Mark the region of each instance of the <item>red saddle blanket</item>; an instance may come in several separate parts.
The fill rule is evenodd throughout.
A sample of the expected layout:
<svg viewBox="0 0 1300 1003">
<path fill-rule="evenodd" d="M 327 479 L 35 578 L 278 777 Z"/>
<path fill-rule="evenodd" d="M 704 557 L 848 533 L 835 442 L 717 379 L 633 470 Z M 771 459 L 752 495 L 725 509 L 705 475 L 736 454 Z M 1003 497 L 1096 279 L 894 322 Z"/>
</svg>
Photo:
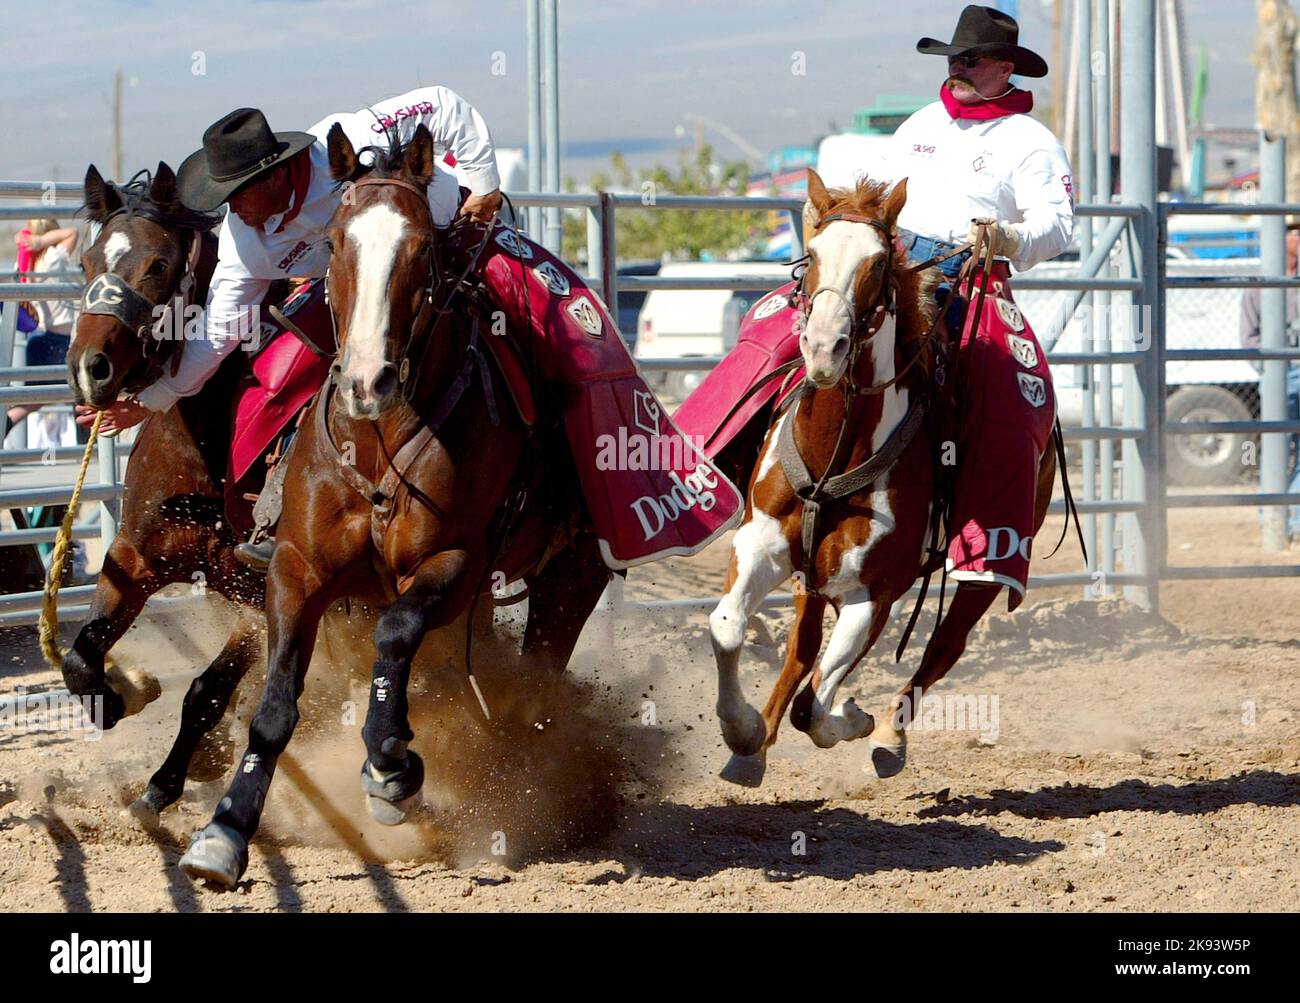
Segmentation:
<svg viewBox="0 0 1300 1003">
<path fill-rule="evenodd" d="M 243 495 L 259 491 L 267 473 L 263 460 L 275 439 L 286 431 L 298 413 L 317 392 L 328 375 L 331 357 L 313 351 L 290 331 L 263 312 L 260 347 L 236 392 L 229 467 L 226 483 L 226 509 L 237 533 L 244 534 L 252 529 L 251 505 Z M 280 308 L 282 313 L 320 345 L 329 345 L 333 339 L 328 305 L 325 301 L 323 280 L 315 280 L 299 288 Z"/>
<path fill-rule="evenodd" d="M 957 448 L 957 473 L 948 556 L 948 571 L 955 580 L 981 581 L 1008 586 L 1008 607 L 1013 610 L 1023 598 L 1027 583 L 1034 528 L 1034 509 L 1039 463 L 1049 443 L 1057 409 L 1047 359 L 1027 321 L 1013 301 L 1008 268 L 997 263 L 978 321 L 968 310 L 960 345 L 962 421 Z M 727 412 L 756 381 L 799 354 L 796 311 L 787 304 L 793 283 L 758 301 L 744 320 L 735 348 L 675 413 L 674 419 L 684 434 L 707 444 L 706 454 L 715 458 L 776 396 L 783 380 L 771 380 L 728 420 Z"/>
<path fill-rule="evenodd" d="M 771 379 L 727 420 L 727 413 L 759 379 L 799 356 L 798 334 L 793 327 L 799 312 L 789 306 L 789 299 L 798 283 L 792 281 L 757 301 L 743 320 L 737 344 L 678 408 L 672 418 L 684 434 L 705 445 L 705 452 L 711 459 L 717 457 L 731 442 L 783 389 L 787 395 L 802 377 L 802 369 L 797 369 L 790 380 Z"/>
<path fill-rule="evenodd" d="M 688 437 L 684 437 L 640 375 L 608 309 L 573 270 L 541 246 L 503 226 L 496 227 L 479 260 L 479 275 L 526 343 L 519 352 L 534 363 L 537 378 L 563 390 L 566 431 L 604 561 L 617 570 L 675 555 L 693 555 L 739 521 L 744 504 L 740 493 Z"/>
</svg>

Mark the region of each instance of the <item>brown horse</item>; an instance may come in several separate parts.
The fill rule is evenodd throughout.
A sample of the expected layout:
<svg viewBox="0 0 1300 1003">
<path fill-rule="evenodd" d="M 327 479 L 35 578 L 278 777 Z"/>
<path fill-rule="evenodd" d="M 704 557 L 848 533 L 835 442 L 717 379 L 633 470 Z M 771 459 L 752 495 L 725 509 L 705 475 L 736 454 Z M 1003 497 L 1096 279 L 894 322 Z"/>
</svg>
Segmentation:
<svg viewBox="0 0 1300 1003">
<path fill-rule="evenodd" d="M 565 667 L 583 626 L 609 579 L 591 532 L 565 533 L 562 528 L 586 521 L 562 429 L 553 421 L 535 439 L 508 406 L 505 388 L 481 358 L 479 315 L 457 280 L 469 270 L 448 269 L 447 236 L 434 230 L 425 192 L 434 168 L 432 135 L 421 125 L 405 148 L 374 150 L 374 167 L 366 169 L 340 127 L 327 136 L 331 174 L 350 188 L 330 223 L 329 299 L 338 330 L 339 357 L 329 385 L 315 402 L 288 460 L 282 516 L 267 581 L 268 671 L 263 699 L 251 722 L 247 752 L 211 823 L 196 833 L 180 865 L 188 875 L 232 887 L 243 872 L 277 762 L 291 737 L 322 610 L 341 595 L 391 603 L 379 619 L 361 779 L 371 813 L 381 822 L 398 823 L 423 782 L 423 764 L 411 750 L 406 693 L 412 658 L 427 632 L 455 620 L 492 578 L 527 582 L 530 608 L 521 654 L 557 671 Z"/>
<path fill-rule="evenodd" d="M 803 329 L 800 340 L 807 382 L 798 402 L 770 428 L 750 483 L 746 518 L 734 539 L 725 595 L 709 619 L 719 678 L 718 714 L 724 739 L 734 754 L 721 772 L 724 778 L 751 787 L 761 783 L 768 751 L 792 697 L 791 722 L 821 747 L 870 736 L 874 769 L 880 777 L 899 773 L 905 760 L 905 727 L 912 714 L 911 699 L 944 676 L 962 654 L 969 633 L 999 595 L 999 587 L 962 582 L 926 647 L 918 670 L 878 723 L 849 699 L 836 703 L 837 690 L 878 638 L 895 603 L 923 573 L 932 508 L 936 501 L 935 425 L 927 425 L 927 411 L 936 400 L 932 371 L 938 351 L 934 269 L 917 272 L 895 256 L 895 223 L 907 197 L 905 179 L 888 194 L 886 185 L 864 181 L 853 190 L 826 190 L 810 172 L 808 225 L 810 261 L 804 280 Z M 738 682 L 738 665 L 746 624 L 771 589 L 795 574 L 795 610 L 783 670 L 761 715 L 745 701 Z M 1039 465 L 1034 526 L 1042 525 L 1051 493 L 1056 457 L 1049 449 Z M 847 473 L 842 495 L 822 499 L 814 521 L 806 518 L 808 488 Z M 827 604 L 838 616 L 827 649 L 815 671 Z M 813 677 L 796 698 L 795 691 L 811 672 Z"/>
<path fill-rule="evenodd" d="M 105 671 L 105 656 L 138 616 L 148 598 L 166 585 L 183 581 L 199 591 L 211 589 L 242 606 L 260 607 L 264 582 L 232 556 L 237 541 L 224 517 L 222 488 L 230 437 L 230 405 L 246 354 L 236 351 L 197 395 L 182 399 L 170 411 L 151 415 L 140 429 L 126 469 L 118 533 L 106 553 L 87 620 L 64 659 L 62 673 L 71 693 L 103 700 L 96 724 L 107 729 L 143 705 L 140 683 Z M 216 260 L 215 216 L 191 212 L 178 203 L 174 173 L 162 162 L 151 179 L 141 176 L 122 187 L 105 182 L 92 164 L 85 177 L 85 212 L 102 230 L 82 260 L 88 284 L 68 355 L 68 381 L 77 403 L 102 407 L 148 384 L 183 351 L 183 313 L 174 303 L 203 305 Z M 194 757 L 203 738 L 223 716 L 232 694 L 256 656 L 260 631 L 258 617 L 241 617 L 220 654 L 191 685 L 184 701 L 179 733 L 169 753 L 131 810 L 148 820 L 179 797 L 191 762 L 208 777 L 225 769 L 218 758 Z M 154 327 L 167 308 L 173 311 L 170 323 Z"/>
</svg>

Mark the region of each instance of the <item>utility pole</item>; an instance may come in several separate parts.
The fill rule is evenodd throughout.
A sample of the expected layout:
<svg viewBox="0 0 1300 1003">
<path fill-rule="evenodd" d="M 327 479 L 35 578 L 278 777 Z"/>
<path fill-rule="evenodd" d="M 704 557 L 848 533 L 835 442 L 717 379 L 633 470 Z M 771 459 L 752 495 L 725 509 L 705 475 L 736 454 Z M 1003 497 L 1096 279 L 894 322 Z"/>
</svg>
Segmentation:
<svg viewBox="0 0 1300 1003">
<path fill-rule="evenodd" d="M 1287 0 L 1257 0 L 1257 34 L 1253 62 L 1257 70 L 1255 101 L 1257 125 L 1267 133 L 1284 137 L 1291 151 L 1300 150 L 1300 109 L 1298 105 L 1295 60 L 1298 21 Z M 1290 201 L 1300 197 L 1300 158 L 1293 155 L 1287 167 L 1286 198 Z"/>
<path fill-rule="evenodd" d="M 1062 24 L 1062 0 L 1054 0 L 1052 23 L 1053 66 L 1057 68 L 1054 75 L 1053 98 L 1053 132 L 1058 135 L 1062 133 L 1065 83 L 1062 78 L 1062 69 L 1064 65 L 1064 54 Z"/>
<path fill-rule="evenodd" d="M 115 71 L 113 83 L 112 114 L 112 148 L 111 152 L 112 174 L 113 181 L 120 183 L 124 180 L 122 162 L 122 85 L 123 77 L 121 69 Z"/>
</svg>

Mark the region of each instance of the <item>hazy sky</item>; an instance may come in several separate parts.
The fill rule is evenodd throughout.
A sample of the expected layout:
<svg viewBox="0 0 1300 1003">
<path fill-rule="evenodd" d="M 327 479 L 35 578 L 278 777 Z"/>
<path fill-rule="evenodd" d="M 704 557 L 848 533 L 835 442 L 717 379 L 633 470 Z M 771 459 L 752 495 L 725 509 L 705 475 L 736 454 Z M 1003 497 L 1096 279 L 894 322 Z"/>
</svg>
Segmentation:
<svg viewBox="0 0 1300 1003">
<path fill-rule="evenodd" d="M 111 130 L 109 99 L 114 68 L 125 73 L 124 149 L 127 174 L 165 158 L 174 167 L 199 144 L 204 127 L 236 106 L 262 107 L 275 130 L 303 129 L 333 111 L 349 111 L 415 87 L 437 83 L 455 88 L 483 112 L 500 146 L 523 145 L 527 123 L 524 3 L 520 0 L 401 2 L 397 0 L 224 0 L 208 3 L 155 0 L 20 0 L 5 4 L 0 42 L 0 178 L 80 180 L 89 161 L 108 166 Z M 913 50 L 918 36 L 950 37 L 963 2 L 939 0 L 901 4 L 893 0 L 701 0 L 560 0 L 560 77 L 566 173 L 582 178 L 607 161 L 610 146 L 669 161 L 692 141 L 687 116 L 701 116 L 728 128 L 764 153 L 781 144 L 810 142 L 882 94 L 935 94 L 945 65 Z M 1189 47 L 1205 41 L 1211 57 L 1208 118 L 1213 124 L 1249 127 L 1253 120 L 1253 5 L 1244 0 L 1196 0 L 1185 4 Z M 1022 41 L 1051 60 L 1050 2 L 1021 0 Z M 742 154 L 721 132 L 705 134 L 728 158 Z M 1050 101 L 1050 86 L 1038 83 L 1038 101 Z M 801 52 L 806 74 L 791 72 Z"/>
</svg>

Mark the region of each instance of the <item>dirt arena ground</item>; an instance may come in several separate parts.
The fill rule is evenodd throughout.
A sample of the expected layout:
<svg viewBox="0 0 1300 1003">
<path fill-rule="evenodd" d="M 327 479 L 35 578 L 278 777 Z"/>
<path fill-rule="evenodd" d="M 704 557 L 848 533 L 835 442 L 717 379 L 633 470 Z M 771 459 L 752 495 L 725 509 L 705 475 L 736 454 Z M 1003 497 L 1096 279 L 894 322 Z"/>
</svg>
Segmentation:
<svg viewBox="0 0 1300 1003">
<path fill-rule="evenodd" d="M 714 681 L 704 613 L 623 613 L 590 623 L 569 679 L 550 692 L 512 674 L 505 651 L 481 649 L 476 664 L 495 718 L 485 725 L 452 662 L 455 639 L 427 643 L 413 700 L 417 747 L 429 765 L 425 809 L 403 828 L 385 829 L 367 818 L 359 789 L 369 630 L 358 612 L 333 619 L 314 666 L 299 732 L 276 782 L 245 880 L 231 893 L 193 886 L 174 866 L 190 833 L 211 815 L 260 686 L 260 671 L 247 678 L 222 757 L 149 832 L 123 812 L 166 752 L 192 668 L 216 652 L 229 614 L 217 600 L 147 615 L 117 649 L 121 663 L 146 665 L 163 679 L 164 697 L 96 742 L 69 731 L 0 730 L 0 911 L 77 910 L 1293 910 L 1300 909 L 1300 636 L 1300 580 L 1167 583 L 1158 619 L 1119 602 L 1083 603 L 1076 589 L 1037 592 L 1014 616 L 997 615 L 980 627 L 963 662 L 933 693 L 984 704 L 977 721 L 934 720 L 912 732 L 908 769 L 888 782 L 865 775 L 861 742 L 820 751 L 786 724 L 761 789 L 734 788 L 715 776 L 727 757 L 713 715 Z M 1262 562 L 1253 510 L 1179 510 L 1172 520 L 1170 551 L 1175 564 Z M 627 599 L 717 594 L 726 547 L 632 573 Z M 895 624 L 843 689 L 877 714 L 920 654 L 916 642 L 902 667 L 893 664 Z M 779 667 L 787 613 L 776 610 L 751 630 L 741 676 L 752 703 L 762 703 Z M 27 634 L 5 636 L 0 692 L 55 686 Z M 1038 572 L 1064 571 L 1077 565 L 1077 550 L 1066 549 Z"/>
</svg>

